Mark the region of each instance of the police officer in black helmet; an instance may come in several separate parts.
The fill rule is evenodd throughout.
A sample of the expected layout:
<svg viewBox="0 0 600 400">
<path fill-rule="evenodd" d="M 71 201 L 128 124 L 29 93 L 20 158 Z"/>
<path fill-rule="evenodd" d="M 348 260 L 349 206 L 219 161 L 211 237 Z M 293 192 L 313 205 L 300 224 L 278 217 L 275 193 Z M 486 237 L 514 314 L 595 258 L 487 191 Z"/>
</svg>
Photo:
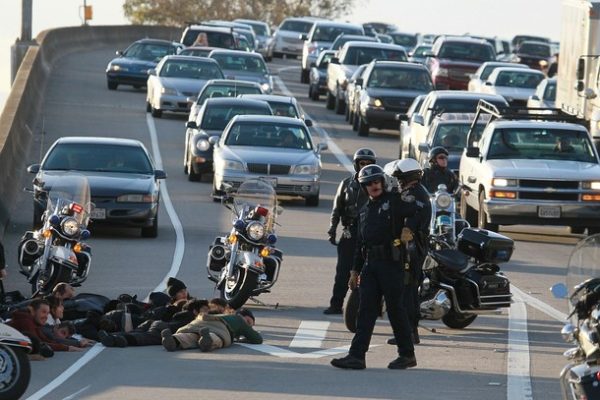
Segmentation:
<svg viewBox="0 0 600 400">
<path fill-rule="evenodd" d="M 448 168 L 448 159 L 449 153 L 444 147 L 436 146 L 429 151 L 428 156 L 430 167 L 424 170 L 422 183 L 430 193 L 436 193 L 438 185 L 442 184 L 446 185 L 448 193 L 454 193 L 458 186 L 458 181 L 453 171 Z"/>
<path fill-rule="evenodd" d="M 416 202 L 406 203 L 398 194 L 385 191 L 385 178 L 383 169 L 377 165 L 370 165 L 361 169 L 358 175 L 358 181 L 369 196 L 369 200 L 359 212 L 358 236 L 354 264 L 348 284 L 351 289 L 356 289 L 360 272 L 360 303 L 356 331 L 348 355 L 342 358 L 332 360 L 331 364 L 335 367 L 349 369 L 366 369 L 365 356 L 368 349 L 375 324 L 380 311 L 382 297 L 385 298 L 388 315 L 398 346 L 399 357 L 387 366 L 391 369 L 404 369 L 417 366 L 406 310 L 403 303 L 404 279 L 404 248 L 403 241 L 407 241 L 409 232 L 404 225 L 404 220 L 417 212 Z"/>
<path fill-rule="evenodd" d="M 334 201 L 331 217 L 330 227 L 328 231 L 329 241 L 336 246 L 336 234 L 337 226 L 341 221 L 342 229 L 342 234 L 337 245 L 338 257 L 336 267 L 336 272 L 332 295 L 329 308 L 324 310 L 324 314 L 341 314 L 345 295 L 348 289 L 348 282 L 353 261 L 357 234 L 357 222 L 358 212 L 367 201 L 368 197 L 358 182 L 358 172 L 365 166 L 376 163 L 376 156 L 373 150 L 366 148 L 361 148 L 354 153 L 353 160 L 355 174 L 343 180 L 339 186 Z"/>
</svg>

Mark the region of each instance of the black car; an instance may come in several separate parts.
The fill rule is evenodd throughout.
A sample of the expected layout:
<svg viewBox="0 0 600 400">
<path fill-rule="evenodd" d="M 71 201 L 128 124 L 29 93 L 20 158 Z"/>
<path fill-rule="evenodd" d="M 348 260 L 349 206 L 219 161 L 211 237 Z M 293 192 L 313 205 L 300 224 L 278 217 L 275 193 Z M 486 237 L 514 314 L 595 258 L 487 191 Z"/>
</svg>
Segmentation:
<svg viewBox="0 0 600 400">
<path fill-rule="evenodd" d="M 424 66 L 414 63 L 391 61 L 372 61 L 363 74 L 362 82 L 357 81 L 357 85 L 362 86 L 357 103 L 358 136 L 368 136 L 370 127 L 375 127 L 381 129 L 399 129 L 399 123 L 398 114 L 405 114 L 415 98 L 422 94 L 426 94 L 434 89 L 430 74 Z"/>
<path fill-rule="evenodd" d="M 327 80 L 327 69 L 330 59 L 335 55 L 335 51 L 331 50 L 324 50 L 319 56 L 315 64 L 311 69 L 309 75 L 309 82 L 308 97 L 315 101 L 319 100 L 319 96 L 326 93 L 327 87 L 326 78 Z"/>
<path fill-rule="evenodd" d="M 77 172 L 88 178 L 93 206 L 91 218 L 94 223 L 140 227 L 143 237 L 156 237 L 158 232 L 159 180 L 167 178 L 164 171 L 155 169 L 152 161 L 144 145 L 137 140 L 99 137 L 64 137 L 57 140 L 50 148 L 44 157 L 41 164 L 35 164 L 28 167 L 28 172 L 36 174 L 33 181 L 34 201 L 34 225 L 38 224 L 45 209 L 45 187 L 50 187 L 66 173 Z"/>
<path fill-rule="evenodd" d="M 110 61 L 106 69 L 107 84 L 108 90 L 116 90 L 119 85 L 131 85 L 135 88 L 140 88 L 146 85 L 148 77 L 148 71 L 154 69 L 162 58 L 167 55 L 177 54 L 178 51 L 184 47 L 181 44 L 164 40 L 154 39 L 144 39 L 136 41 L 132 44 L 124 51 L 116 51 L 118 57 Z"/>
<path fill-rule="evenodd" d="M 266 101 L 240 98 L 209 98 L 203 104 L 195 120 L 186 122 L 184 167 L 190 181 L 199 181 L 203 173 L 212 172 L 213 166 L 213 145 L 208 142 L 211 136 L 220 137 L 223 131 L 233 116 L 250 114 L 255 115 L 273 115 L 272 109 Z"/>
</svg>

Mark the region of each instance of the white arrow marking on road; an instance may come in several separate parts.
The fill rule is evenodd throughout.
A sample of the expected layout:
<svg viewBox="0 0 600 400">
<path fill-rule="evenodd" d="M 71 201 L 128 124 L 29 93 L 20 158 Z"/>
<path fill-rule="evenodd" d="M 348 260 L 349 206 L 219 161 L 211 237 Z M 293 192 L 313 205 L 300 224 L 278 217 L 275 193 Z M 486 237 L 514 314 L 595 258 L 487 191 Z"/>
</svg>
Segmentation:
<svg viewBox="0 0 600 400">
<path fill-rule="evenodd" d="M 302 321 L 289 347 L 294 348 L 322 348 L 322 343 L 325 338 L 330 322 L 324 321 Z"/>
</svg>

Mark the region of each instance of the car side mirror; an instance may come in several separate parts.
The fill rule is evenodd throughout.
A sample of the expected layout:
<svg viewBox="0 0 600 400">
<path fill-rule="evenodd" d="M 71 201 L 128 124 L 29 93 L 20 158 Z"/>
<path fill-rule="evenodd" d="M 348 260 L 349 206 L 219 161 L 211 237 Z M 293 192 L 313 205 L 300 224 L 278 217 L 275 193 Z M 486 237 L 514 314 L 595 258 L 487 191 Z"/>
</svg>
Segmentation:
<svg viewBox="0 0 600 400">
<path fill-rule="evenodd" d="M 322 142 L 317 145 L 316 153 L 320 153 L 328 149 L 328 145 L 329 144 Z"/>
<path fill-rule="evenodd" d="M 363 79 L 364 78 L 357 78 L 355 82 L 355 85 L 360 86 L 362 86 L 364 82 Z"/>
<path fill-rule="evenodd" d="M 155 178 L 158 179 L 166 179 L 167 177 L 167 175 L 165 171 L 156 169 L 154 172 Z"/>
<path fill-rule="evenodd" d="M 584 97 L 588 100 L 595 99 L 597 96 L 594 90 L 590 88 L 588 88 L 584 90 Z"/>
<path fill-rule="evenodd" d="M 27 172 L 29 173 L 36 174 L 39 172 L 40 168 L 40 164 L 33 164 L 27 167 Z"/>
<path fill-rule="evenodd" d="M 157 74 L 156 69 L 149 69 L 148 71 L 148 75 L 152 76 L 156 76 Z"/>
<path fill-rule="evenodd" d="M 331 64 L 340 64 L 339 58 L 337 57 L 332 57 L 329 62 Z"/>
<path fill-rule="evenodd" d="M 422 142 L 424 143 L 419 143 L 418 148 L 421 152 L 428 152 L 429 150 L 429 148 L 426 142 Z"/>
<path fill-rule="evenodd" d="M 304 122 L 306 126 L 310 128 L 311 127 L 313 126 L 313 123 L 311 119 L 305 119 Z"/>
<path fill-rule="evenodd" d="M 308 40 L 308 35 L 306 34 L 300 34 L 299 37 L 300 40 L 304 41 Z"/>
<path fill-rule="evenodd" d="M 470 158 L 475 158 L 480 156 L 480 151 L 478 147 L 467 147 L 466 152 L 466 156 Z"/>
<path fill-rule="evenodd" d="M 483 84 L 486 86 L 493 86 L 492 82 L 488 81 L 487 81 Z"/>
<path fill-rule="evenodd" d="M 220 136 L 211 136 L 208 138 L 208 142 L 212 145 L 215 146 L 217 145 L 220 138 L 218 137 Z"/>
<path fill-rule="evenodd" d="M 532 95 L 530 98 L 531 100 L 538 101 L 540 100 L 538 96 L 536 95 Z"/>
<path fill-rule="evenodd" d="M 117 56 L 123 56 L 124 52 L 120 50 L 118 50 L 115 52 Z"/>
<path fill-rule="evenodd" d="M 198 129 L 198 127 L 195 121 L 187 121 L 186 124 L 186 128 L 193 129 Z"/>
<path fill-rule="evenodd" d="M 420 125 L 424 126 L 425 125 L 423 116 L 419 114 L 415 114 L 413 117 L 413 122 Z"/>
<path fill-rule="evenodd" d="M 395 115 L 395 119 L 398 121 L 408 121 L 409 119 L 407 114 L 401 113 L 399 113 Z"/>
</svg>

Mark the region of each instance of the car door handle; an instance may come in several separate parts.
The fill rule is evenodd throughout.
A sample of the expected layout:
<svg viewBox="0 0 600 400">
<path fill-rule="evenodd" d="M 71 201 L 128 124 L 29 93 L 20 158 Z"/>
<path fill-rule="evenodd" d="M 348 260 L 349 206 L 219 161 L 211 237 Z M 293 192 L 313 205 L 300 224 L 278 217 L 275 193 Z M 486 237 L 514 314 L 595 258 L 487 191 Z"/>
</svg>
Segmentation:
<svg viewBox="0 0 600 400">
<path fill-rule="evenodd" d="M 476 183 L 476 177 L 472 176 L 470 176 L 467 178 L 467 182 L 470 183 Z"/>
</svg>

